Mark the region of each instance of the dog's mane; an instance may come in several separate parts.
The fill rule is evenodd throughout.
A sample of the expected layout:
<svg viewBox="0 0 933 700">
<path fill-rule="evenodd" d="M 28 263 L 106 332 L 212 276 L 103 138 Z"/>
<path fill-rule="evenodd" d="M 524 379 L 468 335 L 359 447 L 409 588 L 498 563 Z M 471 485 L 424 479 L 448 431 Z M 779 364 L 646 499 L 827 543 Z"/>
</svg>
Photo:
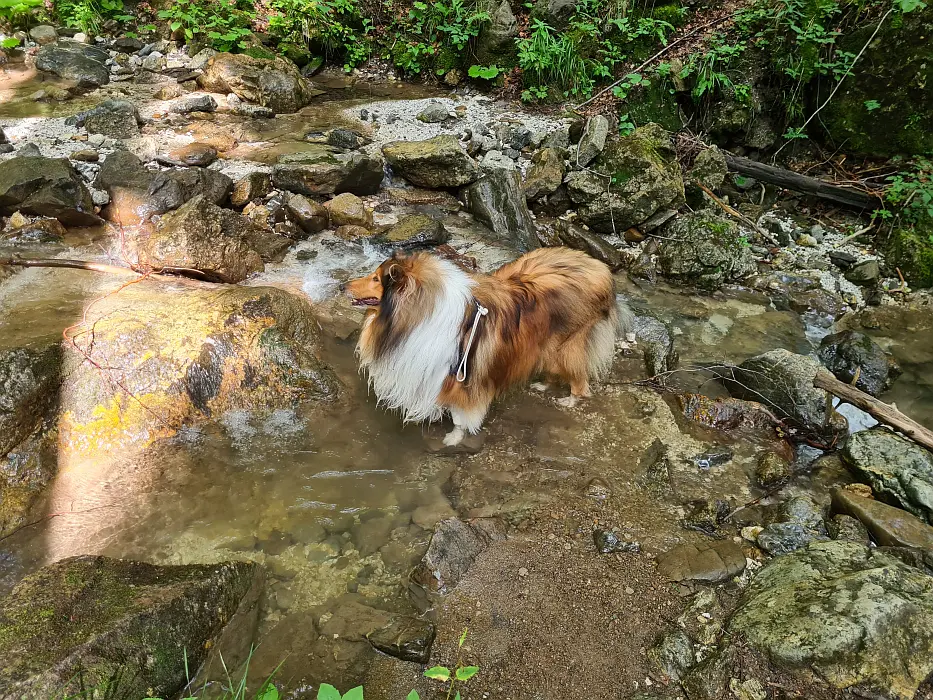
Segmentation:
<svg viewBox="0 0 933 700">
<path fill-rule="evenodd" d="M 445 381 L 459 360 L 462 327 L 466 310 L 473 297 L 474 280 L 451 262 L 426 255 L 416 255 L 409 259 L 407 275 L 411 278 L 401 291 L 384 285 L 383 299 L 378 312 L 367 316 L 357 349 L 362 369 L 367 370 L 369 382 L 381 405 L 400 412 L 405 423 L 439 420 L 444 410 L 436 403 Z"/>
</svg>

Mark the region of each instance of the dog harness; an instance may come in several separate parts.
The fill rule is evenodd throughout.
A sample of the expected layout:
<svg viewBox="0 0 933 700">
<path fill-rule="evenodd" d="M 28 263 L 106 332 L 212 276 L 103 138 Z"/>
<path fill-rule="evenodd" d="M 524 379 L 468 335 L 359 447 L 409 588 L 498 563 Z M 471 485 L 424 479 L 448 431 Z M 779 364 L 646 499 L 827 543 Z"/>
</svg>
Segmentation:
<svg viewBox="0 0 933 700">
<path fill-rule="evenodd" d="M 488 308 L 482 306 L 479 302 L 474 300 L 477 310 L 466 346 L 463 355 L 462 359 L 458 367 L 456 375 L 456 380 L 461 383 L 465 381 L 467 377 L 467 364 L 471 348 L 480 319 L 488 314 Z"/>
</svg>

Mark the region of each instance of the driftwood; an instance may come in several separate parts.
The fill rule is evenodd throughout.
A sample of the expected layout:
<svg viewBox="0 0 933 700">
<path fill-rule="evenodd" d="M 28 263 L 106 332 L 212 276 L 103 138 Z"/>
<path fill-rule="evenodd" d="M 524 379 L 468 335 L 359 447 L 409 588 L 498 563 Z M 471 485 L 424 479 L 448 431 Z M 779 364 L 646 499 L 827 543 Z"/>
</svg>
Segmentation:
<svg viewBox="0 0 933 700">
<path fill-rule="evenodd" d="M 878 195 L 834 185 L 821 180 L 731 154 L 724 153 L 728 168 L 733 171 L 757 180 L 828 200 L 858 210 L 871 211 L 882 208 L 882 200 Z"/>
<path fill-rule="evenodd" d="M 147 275 L 163 275 L 180 276 L 202 281 L 217 282 L 216 278 L 209 274 L 196 269 L 172 267 L 164 267 L 146 271 L 128 267 L 123 267 L 89 261 L 66 259 L 0 258 L 0 266 L 23 267 L 65 268 L 92 271 L 122 276 L 137 277 Z"/>
<path fill-rule="evenodd" d="M 933 450 L 933 432 L 921 425 L 891 406 L 863 392 L 851 385 L 840 381 L 828 371 L 820 370 L 814 378 L 813 385 L 828 392 L 868 413 L 880 422 L 890 426 L 929 450 Z"/>
</svg>

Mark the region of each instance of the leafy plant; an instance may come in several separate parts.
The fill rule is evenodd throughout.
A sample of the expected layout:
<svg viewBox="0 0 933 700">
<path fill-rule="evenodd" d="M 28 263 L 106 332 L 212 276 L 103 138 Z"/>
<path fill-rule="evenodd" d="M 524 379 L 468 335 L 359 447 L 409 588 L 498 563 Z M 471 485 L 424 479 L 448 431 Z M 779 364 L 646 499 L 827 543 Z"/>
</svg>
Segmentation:
<svg viewBox="0 0 933 700">
<path fill-rule="evenodd" d="M 619 132 L 620 136 L 629 136 L 635 131 L 636 127 L 635 123 L 631 120 L 630 115 L 627 113 L 619 117 Z"/>
<path fill-rule="evenodd" d="M 503 72 L 498 66 L 494 65 L 487 66 L 475 65 L 475 64 L 469 67 L 468 73 L 469 77 L 476 79 L 493 80 Z"/>
<path fill-rule="evenodd" d="M 890 183 L 885 194 L 885 200 L 900 209 L 905 219 L 913 224 L 926 217 L 933 221 L 933 161 L 925 157 L 918 157 L 910 168 L 887 178 Z"/>
<path fill-rule="evenodd" d="M 533 88 L 549 85 L 564 89 L 565 94 L 587 94 L 591 91 L 593 82 L 587 71 L 586 66 L 575 42 L 569 35 L 559 33 L 555 29 L 539 19 L 534 19 L 532 25 L 532 32 L 529 37 L 516 39 L 519 64 L 527 80 L 526 85 L 530 85 L 527 91 L 539 98 L 547 95 L 546 89 L 542 92 Z"/>
<path fill-rule="evenodd" d="M 8 37 L 0 41 L 0 49 L 8 50 L 17 48 L 21 43 L 19 39 L 15 37 Z"/>
<path fill-rule="evenodd" d="M 245 39 L 251 35 L 250 27 L 253 17 L 249 12 L 239 9 L 235 0 L 176 0 L 166 8 L 158 12 L 158 18 L 169 21 L 169 27 L 173 32 L 181 30 L 187 42 L 198 36 L 203 36 L 209 40 L 212 47 L 220 51 L 230 51 L 236 49 L 246 49 L 249 44 Z"/>
<path fill-rule="evenodd" d="M 863 103 L 867 111 L 871 112 L 880 108 L 882 104 L 876 100 L 867 100 Z"/>
<path fill-rule="evenodd" d="M 25 19 L 35 9 L 42 7 L 44 0 L 0 0 L 0 25 L 6 24 L 15 26 Z M 15 48 L 15 46 L 7 46 L 6 48 Z"/>
<path fill-rule="evenodd" d="M 90 32 L 95 33 L 99 31 L 103 23 L 110 19 L 125 22 L 133 19 L 132 15 L 126 13 L 124 9 L 123 0 L 60 0 L 55 5 L 56 11 L 60 20 L 67 26 L 79 29 L 84 32 Z"/>
<path fill-rule="evenodd" d="M 280 39 L 280 43 L 306 46 L 311 52 L 330 57 L 341 57 L 344 61 L 344 68 L 349 71 L 370 57 L 372 49 L 369 35 L 373 28 L 372 19 L 362 16 L 355 0 L 270 0 L 269 28 L 271 33 Z"/>
</svg>

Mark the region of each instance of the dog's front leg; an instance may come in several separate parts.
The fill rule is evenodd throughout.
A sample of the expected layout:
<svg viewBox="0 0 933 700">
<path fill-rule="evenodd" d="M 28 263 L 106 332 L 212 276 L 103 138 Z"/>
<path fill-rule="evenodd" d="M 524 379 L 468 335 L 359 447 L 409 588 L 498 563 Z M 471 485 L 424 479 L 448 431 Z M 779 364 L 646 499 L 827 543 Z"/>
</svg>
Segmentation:
<svg viewBox="0 0 933 700">
<path fill-rule="evenodd" d="M 448 447 L 458 445 L 463 439 L 466 433 L 474 434 L 479 432 L 486 414 L 488 406 L 483 406 L 478 408 L 464 409 L 452 407 L 449 409 L 454 425 L 454 429 L 446 435 L 443 441 L 444 445 Z"/>
</svg>

